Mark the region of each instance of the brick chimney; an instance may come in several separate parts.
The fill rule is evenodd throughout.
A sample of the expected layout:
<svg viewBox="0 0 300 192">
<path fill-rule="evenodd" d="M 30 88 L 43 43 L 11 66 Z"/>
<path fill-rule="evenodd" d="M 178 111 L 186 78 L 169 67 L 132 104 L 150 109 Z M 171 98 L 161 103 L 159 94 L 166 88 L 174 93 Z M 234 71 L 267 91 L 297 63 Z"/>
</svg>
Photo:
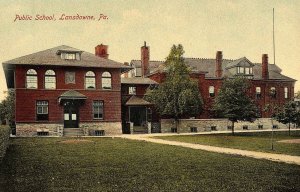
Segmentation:
<svg viewBox="0 0 300 192">
<path fill-rule="evenodd" d="M 267 79 L 269 78 L 268 65 L 268 54 L 263 54 L 262 57 L 262 79 Z"/>
<path fill-rule="evenodd" d="M 108 59 L 109 54 L 107 52 L 108 47 L 107 45 L 99 44 L 101 45 L 97 45 L 95 48 L 95 54 L 96 56 L 101 57 L 107 59 Z"/>
<path fill-rule="evenodd" d="M 141 63 L 142 73 L 142 77 L 145 77 L 145 75 L 149 74 L 149 64 L 150 54 L 150 50 L 149 46 L 146 45 L 146 41 L 144 41 L 144 46 L 141 47 Z"/>
<path fill-rule="evenodd" d="M 215 74 L 215 75 L 217 78 L 221 78 L 222 76 L 223 71 L 222 68 L 222 51 L 217 51 L 216 56 L 216 62 L 215 69 L 216 67 Z"/>
</svg>

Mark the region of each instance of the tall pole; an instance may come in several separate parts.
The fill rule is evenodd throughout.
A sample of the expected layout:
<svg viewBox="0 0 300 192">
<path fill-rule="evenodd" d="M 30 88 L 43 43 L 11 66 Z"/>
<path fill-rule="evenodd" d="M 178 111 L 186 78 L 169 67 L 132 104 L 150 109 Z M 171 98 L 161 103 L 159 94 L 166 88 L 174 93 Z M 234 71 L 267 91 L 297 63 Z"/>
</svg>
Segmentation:
<svg viewBox="0 0 300 192">
<path fill-rule="evenodd" d="M 274 25 L 274 7 L 273 10 L 273 50 L 274 64 L 275 66 L 275 40 Z M 274 140 L 273 142 L 274 138 L 274 131 L 273 116 L 271 122 L 272 120 L 272 133 L 271 140 L 272 146 L 271 144 L 271 149 L 274 150 L 274 142 L 273 144 Z"/>
<path fill-rule="evenodd" d="M 274 25 L 274 7 L 273 10 L 273 51 L 274 63 L 275 65 L 275 38 Z"/>
</svg>

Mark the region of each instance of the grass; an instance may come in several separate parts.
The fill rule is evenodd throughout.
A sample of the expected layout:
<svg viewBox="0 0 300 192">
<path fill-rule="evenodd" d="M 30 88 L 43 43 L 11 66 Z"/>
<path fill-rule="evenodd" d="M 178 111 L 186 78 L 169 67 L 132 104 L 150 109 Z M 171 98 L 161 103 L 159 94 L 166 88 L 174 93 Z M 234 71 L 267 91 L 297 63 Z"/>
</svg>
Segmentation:
<svg viewBox="0 0 300 192">
<path fill-rule="evenodd" d="M 300 144 L 290 143 L 282 143 L 277 141 L 283 140 L 296 139 L 300 139 L 300 130 L 296 131 L 291 131 L 291 136 L 288 136 L 288 132 L 282 131 L 274 132 L 274 140 L 273 144 L 274 146 L 274 150 L 271 149 L 271 132 L 239 133 L 235 133 L 235 137 L 230 134 L 218 134 L 202 135 L 174 136 L 170 136 L 154 137 L 156 138 L 175 141 L 185 142 L 189 143 L 202 144 L 206 145 L 224 147 L 256 151 L 274 153 L 293 155 L 300 156 Z"/>
<path fill-rule="evenodd" d="M 4 160 L 0 166 L 0 191 L 125 191 L 248 191 L 300 191 L 299 179 L 300 175 L 300 166 L 254 159 L 237 156 L 233 156 L 177 147 L 121 139 L 101 138 L 87 138 L 90 142 L 70 143 L 62 143 L 66 138 L 13 138 Z"/>
</svg>

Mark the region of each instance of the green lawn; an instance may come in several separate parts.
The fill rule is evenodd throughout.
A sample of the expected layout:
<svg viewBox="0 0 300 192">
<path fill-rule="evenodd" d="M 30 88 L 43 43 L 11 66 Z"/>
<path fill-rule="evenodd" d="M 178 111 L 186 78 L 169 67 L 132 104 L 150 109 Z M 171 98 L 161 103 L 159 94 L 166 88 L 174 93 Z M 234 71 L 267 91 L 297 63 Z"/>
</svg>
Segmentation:
<svg viewBox="0 0 300 192">
<path fill-rule="evenodd" d="M 274 150 L 271 149 L 271 132 L 266 132 L 244 133 L 235 133 L 235 137 L 230 134 L 218 134 L 202 135 L 198 135 L 180 136 L 182 135 L 174 136 L 170 136 L 154 137 L 156 138 L 175 141 L 208 145 L 224 147 L 241 149 L 248 150 L 265 152 L 287 154 L 300 156 L 300 143 L 296 144 L 276 142 L 282 140 L 296 139 L 300 139 L 300 130 L 295 131 L 291 131 L 291 136 L 288 136 L 288 132 L 274 132 L 274 140 L 273 144 L 274 146 Z"/>
<path fill-rule="evenodd" d="M 0 166 L 0 191 L 117 191 L 253 191 L 257 192 L 262 191 L 300 191 L 299 179 L 300 175 L 300 166 L 236 156 L 207 152 L 179 147 L 127 140 L 116 138 L 86 138 L 92 142 L 70 143 L 60 143 L 67 138 L 12 138 L 10 147 L 4 160 Z"/>
</svg>

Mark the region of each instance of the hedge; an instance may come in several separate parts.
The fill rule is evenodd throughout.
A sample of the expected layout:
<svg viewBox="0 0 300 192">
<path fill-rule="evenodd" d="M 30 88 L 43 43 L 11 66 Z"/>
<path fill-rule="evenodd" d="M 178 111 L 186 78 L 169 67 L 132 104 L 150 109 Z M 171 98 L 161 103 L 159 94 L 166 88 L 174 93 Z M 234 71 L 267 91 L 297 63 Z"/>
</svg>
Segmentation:
<svg viewBox="0 0 300 192">
<path fill-rule="evenodd" d="M 1 161 L 5 155 L 7 149 L 9 144 L 10 128 L 7 126 L 0 126 L 0 163 Z"/>
</svg>

